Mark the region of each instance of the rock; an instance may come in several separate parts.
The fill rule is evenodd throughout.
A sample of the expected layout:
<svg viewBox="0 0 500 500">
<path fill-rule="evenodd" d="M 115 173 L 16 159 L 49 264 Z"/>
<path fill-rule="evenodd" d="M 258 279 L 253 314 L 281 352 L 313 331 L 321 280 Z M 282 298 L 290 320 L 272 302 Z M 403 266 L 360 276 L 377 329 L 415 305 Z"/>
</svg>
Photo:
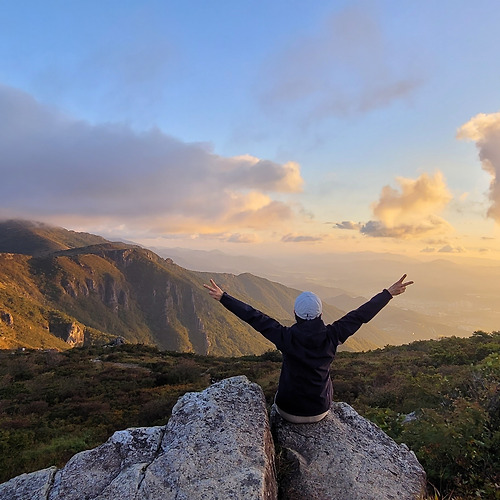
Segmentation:
<svg viewBox="0 0 500 500">
<path fill-rule="evenodd" d="M 107 442 L 97 448 L 79 453 L 72 457 L 64 467 L 55 474 L 54 485 L 49 494 L 48 500 L 62 499 L 67 500 L 79 500 L 83 498 L 116 499 L 134 499 L 144 475 L 143 471 L 155 458 L 160 448 L 161 442 L 165 432 L 165 427 L 136 428 L 115 432 Z"/>
<path fill-rule="evenodd" d="M 73 322 L 68 324 L 67 329 L 67 336 L 65 342 L 72 346 L 72 347 L 76 347 L 83 346 L 85 337 L 84 330 L 80 324 Z"/>
<path fill-rule="evenodd" d="M 175 406 L 162 443 L 163 452 L 147 470 L 139 491 L 139 498 L 174 498 L 180 500 L 217 499 L 226 500 L 277 499 L 277 487 L 274 471 L 274 449 L 264 397 L 261 388 L 243 376 L 223 380 L 200 393 L 189 393 L 183 396 Z"/>
<path fill-rule="evenodd" d="M 94 449 L 78 453 L 60 470 L 55 473 L 55 468 L 19 476 L 0 486 L 0 499 L 59 500 L 93 499 L 98 500 L 156 500 L 186 500 L 277 499 L 277 488 L 274 471 L 274 450 L 264 396 L 259 386 L 249 382 L 245 376 L 223 380 L 200 393 L 188 393 L 178 400 L 166 427 L 138 428 L 115 432 L 107 442 Z"/>
<path fill-rule="evenodd" d="M 129 429 L 115 432 L 109 440 L 99 447 L 75 454 L 60 471 L 54 467 L 29 474 L 24 474 L 0 485 L 0 499 L 5 500 L 226 500 L 276 500 L 278 495 L 274 462 L 274 448 L 265 401 L 261 388 L 243 376 L 223 380 L 198 393 L 188 393 L 179 399 L 166 426 Z M 292 424 L 285 421 L 273 410 L 271 416 L 276 442 L 284 458 L 280 460 L 281 498 L 289 500 L 415 500 L 423 497 L 425 489 L 425 473 L 413 453 L 404 445 L 399 445 L 376 426 L 357 414 L 350 406 L 344 403 L 334 403 L 327 417 L 316 424 Z"/>
<path fill-rule="evenodd" d="M 0 320 L 6 324 L 7 326 L 11 326 L 14 324 L 14 320 L 12 314 L 8 312 L 2 311 L 0 313 Z"/>
<path fill-rule="evenodd" d="M 47 500 L 47 495 L 53 481 L 54 476 L 56 472 L 56 467 L 51 467 L 46 469 L 41 470 L 28 474 L 23 474 L 14 478 L 7 482 L 0 485 L 0 498 L 4 500 Z"/>
<path fill-rule="evenodd" d="M 291 500 L 389 500 L 415 500 L 423 498 L 426 484 L 425 472 L 415 456 L 405 445 L 399 445 L 374 424 L 362 417 L 346 403 L 333 403 L 330 413 L 320 422 L 312 424 L 292 424 L 283 420 L 273 408 L 271 419 L 276 442 L 282 450 L 286 464 L 282 471 L 280 489 L 284 499 Z"/>
</svg>

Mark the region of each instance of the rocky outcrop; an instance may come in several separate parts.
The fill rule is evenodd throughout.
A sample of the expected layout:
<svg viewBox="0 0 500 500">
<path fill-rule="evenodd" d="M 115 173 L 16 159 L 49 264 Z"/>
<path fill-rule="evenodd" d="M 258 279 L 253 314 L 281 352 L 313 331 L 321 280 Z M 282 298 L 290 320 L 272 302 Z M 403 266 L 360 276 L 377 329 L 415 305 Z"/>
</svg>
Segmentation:
<svg viewBox="0 0 500 500">
<path fill-rule="evenodd" d="M 67 325 L 67 336 L 65 340 L 70 346 L 75 347 L 83 346 L 85 338 L 84 330 L 80 324 L 73 322 Z"/>
<path fill-rule="evenodd" d="M 155 499 L 198 500 L 222 499 L 269 500 L 278 498 L 274 469 L 274 450 L 265 401 L 261 388 L 242 376 L 224 380 L 199 393 L 188 393 L 178 400 L 167 426 L 161 427 L 130 429 L 116 432 L 103 446 L 76 454 L 60 471 L 53 468 L 19 476 L 0 486 L 0 498 L 12 500 L 72 500 L 89 499 L 110 500 Z"/>
<path fill-rule="evenodd" d="M 12 314 L 8 312 L 4 311 L 0 311 L 0 320 L 8 326 L 12 326 L 14 324 L 14 320 Z"/>
<path fill-rule="evenodd" d="M 85 330 L 79 323 L 72 321 L 68 321 L 55 313 L 49 321 L 48 327 L 50 332 L 63 340 L 72 347 L 79 347 L 84 345 L 85 337 Z"/>
<path fill-rule="evenodd" d="M 275 450 L 264 397 L 261 388 L 241 375 L 218 382 L 200 393 L 188 393 L 179 399 L 166 426 L 130 429 L 116 432 L 104 445 L 75 455 L 60 471 L 54 467 L 29 474 L 24 474 L 0 485 L 0 498 L 12 500 L 154 500 L 251 500 L 255 499 L 276 500 L 278 496 L 277 476 L 281 478 L 281 498 L 289 500 L 344 500 L 419 499 L 425 487 L 425 473 L 412 452 L 403 445 L 398 445 L 376 426 L 360 416 L 346 403 L 335 403 L 330 413 L 323 421 L 313 424 L 291 424 L 284 421 L 273 411 L 271 415 L 275 437 L 282 467 L 277 475 L 274 467 Z"/>
<path fill-rule="evenodd" d="M 414 500 L 423 498 L 426 484 L 426 475 L 414 454 L 404 445 L 399 445 L 374 424 L 359 415 L 352 407 L 345 403 L 333 403 L 330 413 L 320 422 L 312 424 L 291 424 L 283 420 L 273 409 L 271 416 L 274 436 L 284 456 L 282 460 L 286 463 L 280 486 L 282 497 L 288 500 L 342 500 L 346 499 L 359 500 Z"/>
</svg>

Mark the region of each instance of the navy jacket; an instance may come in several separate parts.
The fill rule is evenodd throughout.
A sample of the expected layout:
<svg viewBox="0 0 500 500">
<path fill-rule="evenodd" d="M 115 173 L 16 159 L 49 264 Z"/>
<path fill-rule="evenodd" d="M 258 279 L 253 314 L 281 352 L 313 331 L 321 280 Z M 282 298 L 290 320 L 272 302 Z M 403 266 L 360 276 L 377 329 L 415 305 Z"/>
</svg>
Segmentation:
<svg viewBox="0 0 500 500">
<path fill-rule="evenodd" d="M 383 290 L 357 309 L 350 312 L 332 324 L 325 325 L 321 317 L 297 323 L 288 328 L 275 320 L 224 292 L 221 302 L 226 308 L 251 326 L 274 344 L 283 353 L 283 361 L 276 398 L 276 403 L 279 408 L 290 414 L 298 416 L 311 416 L 318 415 L 328 410 L 331 406 L 333 391 L 330 375 L 330 366 L 333 360 L 338 346 L 359 329 L 363 323 L 367 323 L 393 298 L 387 290 Z"/>
</svg>

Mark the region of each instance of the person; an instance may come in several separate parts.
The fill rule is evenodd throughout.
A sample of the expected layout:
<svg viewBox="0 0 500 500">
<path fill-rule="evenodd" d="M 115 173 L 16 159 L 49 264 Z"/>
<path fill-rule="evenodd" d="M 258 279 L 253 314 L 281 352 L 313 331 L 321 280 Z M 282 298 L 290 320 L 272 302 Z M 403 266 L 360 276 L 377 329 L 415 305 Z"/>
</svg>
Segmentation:
<svg viewBox="0 0 500 500">
<path fill-rule="evenodd" d="M 289 327 L 283 326 L 277 321 L 249 305 L 233 297 L 225 292 L 210 278 L 210 285 L 204 284 L 210 295 L 227 309 L 251 326 L 274 344 L 282 353 L 283 359 L 275 402 L 276 411 L 286 420 L 295 423 L 310 423 L 319 421 L 326 416 L 332 403 L 333 389 L 330 374 L 330 366 L 335 356 L 338 345 L 343 343 L 360 328 L 362 324 L 369 322 L 393 297 L 404 292 L 413 281 L 405 281 L 406 273 L 395 283 L 373 297 L 367 302 L 331 324 L 325 325 L 322 319 L 322 303 L 320 298 L 312 292 L 303 292 L 295 299 L 294 310 L 296 323 Z"/>
</svg>

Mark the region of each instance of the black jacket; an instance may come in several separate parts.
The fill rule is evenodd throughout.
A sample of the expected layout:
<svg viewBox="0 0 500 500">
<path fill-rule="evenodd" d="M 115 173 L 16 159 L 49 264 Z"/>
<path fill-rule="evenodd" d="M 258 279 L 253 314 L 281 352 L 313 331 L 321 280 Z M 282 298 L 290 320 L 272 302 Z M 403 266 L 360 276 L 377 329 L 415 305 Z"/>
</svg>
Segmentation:
<svg viewBox="0 0 500 500">
<path fill-rule="evenodd" d="M 332 324 L 325 325 L 321 317 L 311 320 L 296 323 L 290 327 L 285 327 L 275 320 L 224 292 L 221 302 L 226 308 L 251 326 L 274 344 L 283 353 L 283 362 L 276 399 L 278 407 L 288 413 L 298 416 L 309 416 L 318 415 L 330 409 L 333 392 L 330 376 L 330 365 L 334 358 L 337 347 L 358 330 L 363 323 L 367 323 L 393 298 L 387 290 L 383 290 L 357 309 L 350 312 Z"/>
</svg>

